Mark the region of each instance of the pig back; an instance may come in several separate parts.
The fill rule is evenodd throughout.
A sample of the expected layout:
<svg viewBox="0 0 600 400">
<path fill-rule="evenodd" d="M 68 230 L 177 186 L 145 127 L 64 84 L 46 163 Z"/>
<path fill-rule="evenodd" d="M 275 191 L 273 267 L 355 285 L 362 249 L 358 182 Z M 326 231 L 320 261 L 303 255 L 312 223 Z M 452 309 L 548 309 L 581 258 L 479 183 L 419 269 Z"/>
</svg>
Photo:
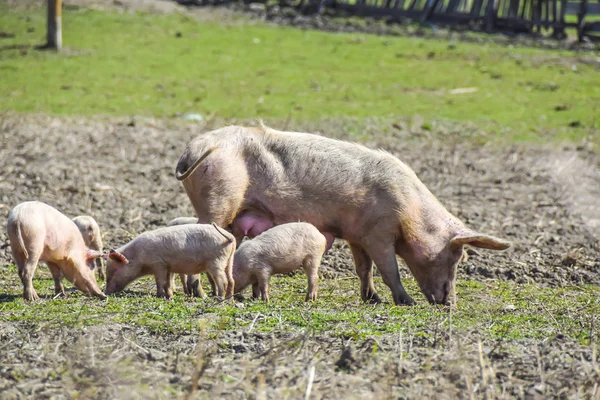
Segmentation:
<svg viewBox="0 0 600 400">
<path fill-rule="evenodd" d="M 38 201 L 32 201 L 19 204 L 12 210 L 8 220 L 10 224 L 20 224 L 23 240 L 26 244 L 38 242 L 43 240 L 43 250 L 42 259 L 61 259 L 69 255 L 75 255 L 74 252 L 84 254 L 86 248 L 83 238 L 74 222 L 65 215 L 53 207 Z"/>
<path fill-rule="evenodd" d="M 227 239 L 210 224 L 188 224 L 164 227 L 142 233 L 135 239 L 117 250 L 131 262 L 147 265 L 158 265 L 167 264 L 173 268 L 173 272 L 178 272 L 178 266 L 184 266 L 194 264 L 204 264 L 212 260 L 225 258 L 229 257 L 235 245 L 235 240 L 231 234 L 224 232 Z"/>
<path fill-rule="evenodd" d="M 276 226 L 264 232 L 255 238 L 242 243 L 234 256 L 244 264 L 249 265 L 266 262 L 271 265 L 276 273 L 280 272 L 291 271 L 299 267 L 308 256 L 321 257 L 326 247 L 326 238 L 312 224 L 302 222 L 300 223 L 289 223 Z"/>
<path fill-rule="evenodd" d="M 226 127 L 209 133 L 195 139 L 188 145 L 177 166 L 177 172 L 186 175 L 186 170 L 211 149 L 215 149 L 183 183 L 197 215 L 205 222 L 210 219 L 218 221 L 222 226 L 230 224 L 242 209 L 255 209 L 268 216 L 275 225 L 301 220 L 309 222 L 320 230 L 348 240 L 357 240 L 367 226 L 374 226 L 382 219 L 400 220 L 400 211 L 416 197 L 433 197 L 410 168 L 389 153 L 370 149 L 361 145 L 306 133 L 282 132 L 267 128 Z"/>
<path fill-rule="evenodd" d="M 93 217 L 84 215 L 73 218 L 73 221 L 78 228 L 82 235 L 84 239 L 86 246 L 93 250 L 102 251 L 103 247 L 102 237 L 99 225 L 97 223 Z"/>
<path fill-rule="evenodd" d="M 309 222 L 322 231 L 334 232 L 335 236 L 349 239 L 362 233 L 361 227 L 375 225 L 381 218 L 396 219 L 410 197 L 417 193 L 429 193 L 411 169 L 395 157 L 386 152 L 369 149 L 361 145 L 308 134 L 298 134 L 283 132 L 276 132 L 265 137 L 262 143 L 262 148 L 255 156 L 260 162 L 247 162 L 253 184 L 247 191 L 246 203 L 250 206 L 268 205 L 268 210 L 274 217 L 275 224 L 300 220 Z M 264 170 L 273 170 L 272 176 L 266 176 Z"/>
</svg>

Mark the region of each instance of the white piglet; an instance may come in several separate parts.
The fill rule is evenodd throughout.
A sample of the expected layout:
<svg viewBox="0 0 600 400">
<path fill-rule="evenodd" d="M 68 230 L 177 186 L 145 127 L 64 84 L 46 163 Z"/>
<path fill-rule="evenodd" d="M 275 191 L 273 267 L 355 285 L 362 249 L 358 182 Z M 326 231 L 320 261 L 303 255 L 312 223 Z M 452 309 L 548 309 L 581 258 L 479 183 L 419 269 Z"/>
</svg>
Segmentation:
<svg viewBox="0 0 600 400">
<path fill-rule="evenodd" d="M 81 233 L 87 247 L 102 253 L 103 251 L 103 243 L 101 233 L 99 226 L 93 217 L 85 215 L 74 217 L 73 221 L 77 226 Z M 98 277 L 103 280 L 105 279 L 103 264 L 103 259 L 100 257 L 95 260 L 94 266 L 98 271 Z"/>
<path fill-rule="evenodd" d="M 39 261 L 44 261 L 48 265 L 54 280 L 56 294 L 64 293 L 64 288 L 61 281 L 63 275 L 80 290 L 101 298 L 106 297 L 99 287 L 93 273 L 93 263 L 102 253 L 88 248 L 79 230 L 73 221 L 54 208 L 44 203 L 36 201 L 22 203 L 13 208 L 8 217 L 7 230 L 13 257 L 17 265 L 19 274 L 24 287 L 23 297 L 27 300 L 35 300 L 39 298 L 32 284 L 33 275 Z"/>
<path fill-rule="evenodd" d="M 171 274 L 196 274 L 205 272 L 211 275 L 216 285 L 216 296 L 232 297 L 234 284 L 232 275 L 233 259 L 235 248 L 235 238 L 229 233 L 213 224 L 189 224 L 160 228 L 143 233 L 127 244 L 115 250 L 111 250 L 108 255 L 106 276 L 107 274 L 106 294 L 118 292 L 124 289 L 129 283 L 144 275 L 154 275 L 157 286 L 157 296 L 169 298 L 173 297 Z"/>
<path fill-rule="evenodd" d="M 235 252 L 233 274 L 235 285 L 234 293 L 239 293 L 251 284 L 253 291 L 253 297 L 268 300 L 269 292 L 269 280 L 271 275 L 291 272 L 299 268 L 303 268 L 308 278 L 308 291 L 305 301 L 316 300 L 318 291 L 318 271 L 322 258 L 327 246 L 327 239 L 318 229 L 309 223 L 300 222 L 298 223 L 289 223 L 276 226 L 262 233 L 253 239 L 243 242 Z"/>
</svg>

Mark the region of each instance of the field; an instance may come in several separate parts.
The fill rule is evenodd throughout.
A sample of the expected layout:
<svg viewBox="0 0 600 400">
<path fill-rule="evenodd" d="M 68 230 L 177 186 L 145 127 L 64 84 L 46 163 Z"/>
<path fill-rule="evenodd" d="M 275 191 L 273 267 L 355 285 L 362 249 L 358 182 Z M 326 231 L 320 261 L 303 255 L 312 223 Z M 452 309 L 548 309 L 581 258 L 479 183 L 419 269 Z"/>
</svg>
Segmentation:
<svg viewBox="0 0 600 400">
<path fill-rule="evenodd" d="M 514 246 L 506 252 L 470 251 L 469 259 L 460 265 L 456 308 L 434 307 L 426 303 L 409 271 L 401 265 L 403 282 L 418 304 L 413 307 L 394 307 L 389 290 L 376 275 L 375 284 L 385 303 L 377 305 L 362 304 L 350 254 L 345 242 L 337 241 L 320 266 L 320 300 L 305 304 L 306 278 L 302 272 L 273 278 L 270 302 L 188 298 L 178 290 L 173 301 L 156 300 L 154 279 L 142 279 L 106 301 L 87 298 L 70 286 L 66 298 L 54 298 L 52 278 L 42 263 L 33 282 L 42 300 L 26 304 L 4 229 L 0 231 L 0 390 L 3 398 L 376 398 L 600 398 L 599 318 L 600 314 L 600 160 L 598 156 L 598 63 L 591 54 L 403 37 L 398 38 L 304 31 L 264 24 L 235 13 L 220 11 L 131 12 L 107 2 L 97 8 L 75 8 L 70 1 L 65 12 L 65 54 L 35 50 L 42 39 L 43 11 L 34 5 L 14 7 L 1 2 L 0 31 L 19 34 L 0 41 L 0 224 L 4 226 L 10 208 L 22 201 L 37 199 L 53 205 L 69 215 L 90 214 L 100 223 L 107 248 L 118 247 L 141 232 L 161 226 L 174 217 L 193 215 L 189 201 L 174 175 L 175 163 L 190 138 L 229 122 L 253 124 L 261 116 L 269 126 L 315 132 L 388 150 L 406 162 L 448 209 L 473 228 L 511 240 Z M 470 62 L 502 76 L 493 79 L 488 72 L 471 73 Z M 452 88 L 478 87 L 477 93 L 449 94 Z M 268 44 L 279 43 L 279 54 L 270 54 Z M 376 68 L 366 66 L 364 59 L 383 62 Z M 202 114 L 202 121 L 185 120 L 188 115 Z"/>
<path fill-rule="evenodd" d="M 425 130 L 436 120 L 458 121 L 507 140 L 545 141 L 549 138 L 579 140 L 591 137 L 600 125 L 600 63 L 594 54 L 503 46 L 490 42 L 482 44 L 408 37 L 396 38 L 362 34 L 338 34 L 271 26 L 252 21 L 218 15 L 212 20 L 204 15 L 199 19 L 188 13 L 154 14 L 138 16 L 129 12 L 100 12 L 71 6 L 65 11 L 64 38 L 66 49 L 63 55 L 34 50 L 43 40 L 44 13 L 40 9 L 0 12 L 0 27 L 15 36 L 1 39 L 0 68 L 4 79 L 0 89 L 0 108 L 23 112 L 86 115 L 106 114 L 174 117 L 191 113 L 228 119 L 265 117 L 280 119 L 317 120 L 324 117 L 375 117 L 420 116 Z"/>
</svg>

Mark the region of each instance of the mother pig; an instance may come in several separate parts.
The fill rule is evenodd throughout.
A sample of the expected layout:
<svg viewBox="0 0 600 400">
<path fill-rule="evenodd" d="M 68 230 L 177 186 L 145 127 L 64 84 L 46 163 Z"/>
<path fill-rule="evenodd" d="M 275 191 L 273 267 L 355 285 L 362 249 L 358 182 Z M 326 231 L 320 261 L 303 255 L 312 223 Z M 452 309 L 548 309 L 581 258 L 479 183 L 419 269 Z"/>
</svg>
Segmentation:
<svg viewBox="0 0 600 400">
<path fill-rule="evenodd" d="M 290 222 L 303 221 L 313 224 L 327 237 L 329 247 L 334 237 L 345 239 L 349 244 L 361 284 L 361 296 L 364 301 L 381 302 L 373 284 L 372 261 L 376 265 L 384 281 L 390 287 L 395 304 L 414 304 L 413 299 L 406 293 L 401 282 L 396 255 L 403 258 L 430 303 L 451 304 L 455 302 L 455 287 L 456 267 L 463 254 L 463 246 L 467 245 L 494 250 L 504 250 L 510 246 L 509 242 L 470 230 L 463 223 L 444 208 L 409 167 L 387 152 L 370 149 L 360 145 L 305 133 L 276 131 L 261 124 L 259 128 L 228 126 L 205 134 L 191 141 L 178 161 L 175 175 L 183 184 L 201 223 L 215 222 L 224 227 L 230 226 L 239 241 L 243 235 L 255 236 L 272 226 Z"/>
</svg>

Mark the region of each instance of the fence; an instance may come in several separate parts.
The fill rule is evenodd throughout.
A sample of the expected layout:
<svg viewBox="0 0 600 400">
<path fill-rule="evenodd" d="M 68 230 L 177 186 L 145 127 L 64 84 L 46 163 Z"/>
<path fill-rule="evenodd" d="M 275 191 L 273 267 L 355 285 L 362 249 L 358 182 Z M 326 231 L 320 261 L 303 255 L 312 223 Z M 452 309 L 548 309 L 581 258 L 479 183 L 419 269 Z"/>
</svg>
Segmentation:
<svg viewBox="0 0 600 400">
<path fill-rule="evenodd" d="M 351 15 L 387 18 L 393 20 L 408 19 L 428 23 L 450 26 L 464 26 L 477 30 L 489 32 L 535 33 L 544 30 L 552 30 L 552 36 L 558 38 L 566 38 L 566 28 L 575 28 L 579 40 L 600 40 L 594 33 L 600 32 L 600 22 L 588 22 L 589 16 L 600 16 L 600 0 L 581 0 L 577 1 L 559 0 L 188 0 L 176 0 L 184 4 L 218 4 L 239 2 L 250 3 L 273 3 L 288 7 L 294 7 L 306 13 L 319 13 L 326 9 L 334 12 L 341 11 Z"/>
<path fill-rule="evenodd" d="M 600 3 L 591 3 L 586 0 L 582 0 L 578 2 L 569 2 L 565 0 L 331 0 L 326 6 L 366 16 L 388 16 L 394 18 L 405 18 L 444 25 L 465 25 L 475 29 L 491 32 L 501 32 L 530 33 L 539 32 L 543 29 L 552 29 L 554 37 L 561 38 L 565 37 L 566 28 L 571 27 L 576 28 L 579 40 L 583 41 L 585 37 L 596 39 L 592 32 L 600 32 L 600 23 L 586 22 L 586 18 L 592 15 L 600 15 Z M 571 23 L 567 21 L 567 15 L 573 16 Z"/>
</svg>

